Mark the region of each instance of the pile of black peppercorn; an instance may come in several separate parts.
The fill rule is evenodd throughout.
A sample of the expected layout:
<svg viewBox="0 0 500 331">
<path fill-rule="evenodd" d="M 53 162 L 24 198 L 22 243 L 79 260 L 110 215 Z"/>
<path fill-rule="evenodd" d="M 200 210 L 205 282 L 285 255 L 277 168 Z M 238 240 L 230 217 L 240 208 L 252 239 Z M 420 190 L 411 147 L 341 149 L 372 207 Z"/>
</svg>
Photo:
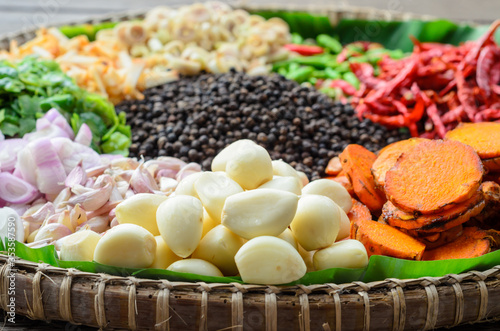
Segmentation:
<svg viewBox="0 0 500 331">
<path fill-rule="evenodd" d="M 213 157 L 227 145 L 239 139 L 251 139 L 266 148 L 273 159 L 282 159 L 314 179 L 324 175 L 324 170 L 329 159 L 339 154 L 347 144 L 356 143 L 364 146 L 373 152 L 390 143 L 409 138 L 409 134 L 387 129 L 368 120 L 359 121 L 351 106 L 334 103 L 330 98 L 311 87 L 302 86 L 279 75 L 263 76 L 252 76 L 233 71 L 225 74 L 203 74 L 192 77 L 182 77 L 177 81 L 146 90 L 144 100 L 125 101 L 116 107 L 118 111 L 125 111 L 132 130 L 132 144 L 130 148 L 130 156 L 150 158 L 160 156 L 175 156 L 187 161 L 200 163 L 205 170 L 209 170 Z"/>
</svg>

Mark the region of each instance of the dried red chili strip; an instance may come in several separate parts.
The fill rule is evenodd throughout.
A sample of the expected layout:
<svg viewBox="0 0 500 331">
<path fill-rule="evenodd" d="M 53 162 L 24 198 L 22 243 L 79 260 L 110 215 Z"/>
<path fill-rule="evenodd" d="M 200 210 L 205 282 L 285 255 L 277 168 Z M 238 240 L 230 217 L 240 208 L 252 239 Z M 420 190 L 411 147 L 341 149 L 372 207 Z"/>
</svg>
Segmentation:
<svg viewBox="0 0 500 331">
<path fill-rule="evenodd" d="M 495 45 L 490 45 L 483 48 L 480 52 L 477 63 L 476 73 L 476 77 L 477 85 L 482 89 L 483 89 L 487 96 L 489 96 L 491 92 L 491 78 L 490 73 L 493 66 L 496 62 L 496 58 L 498 55 L 498 49 Z"/>
<path fill-rule="evenodd" d="M 343 80 L 339 79 L 335 80 L 332 80 L 330 83 L 330 88 L 341 88 L 344 94 L 351 95 L 352 95 L 356 94 L 357 90 L 356 88 L 347 82 Z"/>
</svg>

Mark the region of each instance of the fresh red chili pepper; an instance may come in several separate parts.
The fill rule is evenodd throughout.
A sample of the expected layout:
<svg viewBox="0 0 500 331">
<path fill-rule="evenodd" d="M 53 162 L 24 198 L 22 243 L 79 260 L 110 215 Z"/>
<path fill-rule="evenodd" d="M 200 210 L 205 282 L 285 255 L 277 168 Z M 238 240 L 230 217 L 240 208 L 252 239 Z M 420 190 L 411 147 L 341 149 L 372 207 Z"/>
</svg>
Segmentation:
<svg viewBox="0 0 500 331">
<path fill-rule="evenodd" d="M 292 44 L 291 44 L 287 44 L 283 46 L 289 50 L 297 53 L 304 56 L 310 56 L 320 54 L 324 53 L 324 49 L 321 47 L 313 45 Z"/>
<path fill-rule="evenodd" d="M 330 83 L 329 87 L 334 88 L 341 88 L 344 94 L 351 95 L 357 94 L 355 93 L 357 92 L 356 88 L 347 82 L 343 80 L 339 79 L 335 80 L 332 80 Z"/>
</svg>

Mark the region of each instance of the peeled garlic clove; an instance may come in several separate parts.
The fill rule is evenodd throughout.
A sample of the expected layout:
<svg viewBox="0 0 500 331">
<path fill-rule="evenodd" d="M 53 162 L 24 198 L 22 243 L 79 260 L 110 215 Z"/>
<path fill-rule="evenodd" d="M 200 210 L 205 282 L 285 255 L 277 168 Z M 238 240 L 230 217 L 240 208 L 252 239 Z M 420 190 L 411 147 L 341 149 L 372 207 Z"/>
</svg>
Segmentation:
<svg viewBox="0 0 500 331">
<path fill-rule="evenodd" d="M 287 163 L 281 160 L 274 160 L 273 162 L 272 160 L 273 173 L 275 176 L 288 177 L 292 177 L 296 178 L 299 182 L 302 190 L 303 184 L 302 179 L 297 171 L 291 166 Z"/>
<path fill-rule="evenodd" d="M 339 241 L 346 238 L 350 236 L 350 227 L 351 223 L 347 215 L 344 211 L 343 209 L 338 206 L 338 207 L 340 214 L 340 225 L 339 232 L 337 236 L 336 241 Z"/>
<path fill-rule="evenodd" d="M 171 271 L 178 272 L 189 273 L 199 275 L 218 277 L 223 277 L 222 273 L 216 266 L 209 262 L 199 259 L 185 259 L 174 262 L 166 269 Z"/>
<path fill-rule="evenodd" d="M 334 243 L 337 237 L 340 227 L 340 214 L 338 206 L 330 199 L 324 196 L 311 194 L 302 196 L 299 201 L 296 213 L 290 225 L 292 231 L 299 244 L 305 249 L 309 251 L 327 247 Z"/>
<path fill-rule="evenodd" d="M 59 215 L 58 222 L 59 223 L 64 225 L 68 228 L 73 232 L 75 231 L 75 224 L 71 223 L 70 212 L 69 210 L 65 210 Z"/>
<path fill-rule="evenodd" d="M 311 182 L 304 187 L 302 191 L 302 195 L 315 194 L 325 196 L 331 199 L 338 205 L 347 213 L 348 213 L 352 206 L 352 199 L 350 195 L 346 189 L 340 184 L 332 180 L 326 179 L 319 179 Z"/>
<path fill-rule="evenodd" d="M 222 211 L 226 198 L 237 193 L 243 192 L 243 190 L 238 183 L 227 177 L 226 173 L 220 172 L 206 172 L 201 174 L 195 183 L 195 189 L 203 205 L 209 214 L 215 221 L 220 222 Z"/>
<path fill-rule="evenodd" d="M 147 193 L 141 193 L 132 196 L 126 199 L 116 206 L 115 212 L 117 220 L 121 224 L 129 223 L 138 225 L 146 229 L 154 235 L 160 235 L 156 220 L 156 213 L 159 205 L 167 199 L 167 196 Z"/>
<path fill-rule="evenodd" d="M 58 223 L 51 223 L 41 227 L 37 232 L 34 238 L 34 241 L 38 241 L 46 239 L 53 241 L 60 239 L 73 233 L 69 228 L 62 224 Z"/>
<path fill-rule="evenodd" d="M 315 271 L 315 269 L 313 261 L 313 257 L 316 251 L 308 251 L 299 245 L 298 246 L 298 251 L 303 260 L 306 265 L 307 269 L 307 272 Z"/>
<path fill-rule="evenodd" d="M 233 195 L 227 198 L 222 213 L 222 224 L 238 235 L 246 239 L 250 239 L 261 235 L 278 236 L 288 227 L 294 216 L 297 206 L 298 196 L 289 192 L 272 189 L 259 189 L 244 192 Z"/>
<path fill-rule="evenodd" d="M 289 228 L 288 228 L 279 235 L 277 237 L 283 240 L 284 240 L 290 244 L 296 249 L 298 249 L 298 246 L 297 241 Z"/>
<path fill-rule="evenodd" d="M 202 220 L 203 212 L 203 207 L 199 199 L 189 196 L 172 196 L 165 201 L 158 207 L 157 214 L 157 222 L 160 234 L 166 243 L 176 255 L 185 258 L 192 254 L 198 245 L 202 236 L 203 224 Z"/>
<path fill-rule="evenodd" d="M 234 258 L 234 257 L 244 243 L 243 239 L 232 232 L 222 225 L 218 225 L 207 233 L 200 242 L 198 247 L 193 253 L 192 257 L 208 261 L 215 265 L 225 276 L 235 276 L 238 272 Z"/>
<path fill-rule="evenodd" d="M 267 188 L 271 189 L 275 189 L 289 192 L 297 195 L 301 195 L 302 185 L 298 178 L 292 177 L 288 177 L 274 176 L 272 180 L 269 181 L 258 187 L 258 189 Z"/>
<path fill-rule="evenodd" d="M 120 224 L 107 231 L 101 238 L 97 244 L 94 253 L 94 260 L 99 263 L 120 267 L 129 268 L 147 268 L 153 263 L 156 251 L 156 241 L 153 235 L 147 229 L 135 224 Z"/>
<path fill-rule="evenodd" d="M 202 238 L 212 229 L 218 225 L 221 223 L 219 222 L 218 222 L 211 217 L 208 213 L 204 207 L 203 210 L 203 223 Z"/>
<path fill-rule="evenodd" d="M 32 232 L 31 232 L 26 241 L 28 243 L 33 243 L 35 240 L 35 238 L 39 230 L 40 229 L 37 229 Z"/>
<path fill-rule="evenodd" d="M 308 183 L 309 185 L 309 179 L 305 173 L 301 171 L 297 171 L 298 174 L 301 180 L 302 184 L 303 187 L 307 185 Z"/>
<path fill-rule="evenodd" d="M 84 227 L 88 227 L 91 230 L 95 232 L 100 233 L 104 232 L 110 228 L 110 223 L 109 216 L 105 215 L 106 216 L 97 216 L 92 218 L 78 226 L 77 229 L 78 230 Z"/>
<path fill-rule="evenodd" d="M 226 147 L 214 157 L 213 162 L 212 160 L 211 168 L 213 172 L 220 171 L 225 171 L 226 165 L 229 160 L 235 153 L 238 149 L 243 148 L 247 146 L 256 145 L 253 141 L 246 139 L 241 139 L 234 142 Z"/>
<path fill-rule="evenodd" d="M 235 150 L 233 155 L 229 157 L 225 170 L 227 175 L 241 186 L 243 189 L 248 190 L 254 189 L 267 182 L 273 178 L 273 172 L 272 161 L 267 150 L 260 146 L 255 144 L 242 145 Z"/>
<path fill-rule="evenodd" d="M 348 239 L 336 243 L 326 248 L 316 251 L 313 258 L 313 262 L 316 270 L 322 270 L 332 268 L 364 268 L 368 263 L 368 257 L 366 249 L 362 243 L 353 239 Z"/>
<path fill-rule="evenodd" d="M 239 272 L 243 281 L 248 283 L 263 284 L 285 284 L 299 279 L 305 275 L 307 268 L 300 254 L 290 244 L 283 240 L 272 236 L 262 236 L 251 239 L 241 247 L 235 257 L 235 261 Z"/>
<path fill-rule="evenodd" d="M 174 262 L 183 259 L 178 256 L 170 249 L 161 236 L 155 236 L 156 244 L 156 252 L 154 261 L 150 268 L 165 269 Z"/>
<path fill-rule="evenodd" d="M 92 261 L 93 259 L 95 248 L 101 237 L 99 234 L 91 230 L 83 230 L 72 234 L 64 238 L 61 243 L 60 250 L 60 259 L 67 261 Z"/>
<path fill-rule="evenodd" d="M 202 172 L 198 172 L 190 175 L 179 181 L 175 190 L 175 194 L 178 195 L 189 195 L 194 197 L 199 198 L 194 186 L 195 183 L 202 174 Z"/>
</svg>

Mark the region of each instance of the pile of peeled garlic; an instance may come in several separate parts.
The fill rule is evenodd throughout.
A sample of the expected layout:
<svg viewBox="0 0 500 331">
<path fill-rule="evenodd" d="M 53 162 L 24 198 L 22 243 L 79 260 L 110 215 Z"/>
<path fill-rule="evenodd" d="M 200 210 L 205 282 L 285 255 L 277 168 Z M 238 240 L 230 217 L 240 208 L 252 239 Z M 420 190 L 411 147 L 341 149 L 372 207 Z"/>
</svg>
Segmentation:
<svg viewBox="0 0 500 331">
<path fill-rule="evenodd" d="M 300 279 L 308 271 L 339 267 L 344 268 L 361 268 L 368 264 L 366 248 L 358 241 L 349 239 L 350 222 L 347 215 L 352 205 L 352 198 L 343 186 L 332 180 L 322 179 L 308 182 L 307 177 L 281 160 L 273 161 L 265 149 L 249 140 L 239 140 L 227 147 L 216 156 L 212 163 L 212 171 L 193 173 L 180 181 L 173 194 L 167 196 L 150 193 L 136 194 L 118 204 L 115 211 L 117 224 L 101 236 L 88 229 L 66 237 L 60 248 L 60 257 L 65 260 L 94 260 L 100 263 L 122 267 L 141 268 L 158 268 L 209 276 L 241 276 L 243 282 L 265 284 L 286 284 Z"/>
</svg>

